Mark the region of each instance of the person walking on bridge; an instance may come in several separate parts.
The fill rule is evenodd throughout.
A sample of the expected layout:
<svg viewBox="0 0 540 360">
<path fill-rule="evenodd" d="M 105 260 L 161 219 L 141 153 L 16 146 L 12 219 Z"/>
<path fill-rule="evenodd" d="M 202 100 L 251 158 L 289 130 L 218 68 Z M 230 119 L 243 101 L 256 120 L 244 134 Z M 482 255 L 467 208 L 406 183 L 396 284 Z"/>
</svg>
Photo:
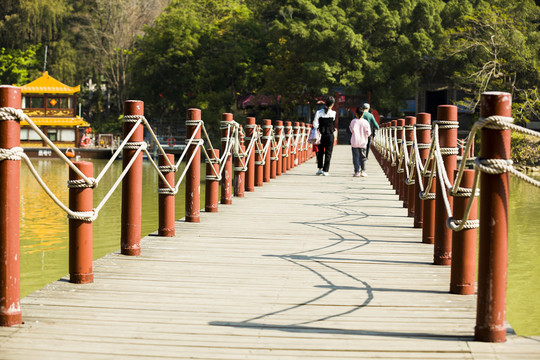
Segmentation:
<svg viewBox="0 0 540 360">
<path fill-rule="evenodd" d="M 317 111 L 312 124 L 314 128 L 318 129 L 321 135 L 321 140 L 318 146 L 317 159 L 318 170 L 316 175 L 328 176 L 330 164 L 334 143 L 334 136 L 336 112 L 332 109 L 335 103 L 334 97 L 328 96 L 325 102 L 324 108 Z"/>
<path fill-rule="evenodd" d="M 371 141 L 375 134 L 376 130 L 378 130 L 379 126 L 373 115 L 369 112 L 370 108 L 370 104 L 366 103 L 364 103 L 362 107 L 363 109 L 363 113 L 362 117 L 367 120 L 370 126 L 371 130 L 371 134 L 368 138 L 368 139 L 366 147 L 366 160 L 368 160 Z"/>
<path fill-rule="evenodd" d="M 354 171 L 354 177 L 363 176 L 367 176 L 365 172 L 366 148 L 371 132 L 370 125 L 367 120 L 363 116 L 364 110 L 359 107 L 356 110 L 357 118 L 352 120 L 349 126 L 351 133 L 351 141 Z"/>
</svg>

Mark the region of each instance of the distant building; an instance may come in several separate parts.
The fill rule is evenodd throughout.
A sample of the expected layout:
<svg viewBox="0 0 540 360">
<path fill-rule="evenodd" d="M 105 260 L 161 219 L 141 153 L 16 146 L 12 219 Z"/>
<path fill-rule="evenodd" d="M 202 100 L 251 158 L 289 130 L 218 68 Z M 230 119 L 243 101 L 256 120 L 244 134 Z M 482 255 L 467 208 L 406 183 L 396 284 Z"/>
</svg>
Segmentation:
<svg viewBox="0 0 540 360">
<path fill-rule="evenodd" d="M 22 109 L 49 139 L 60 147 L 77 147 L 89 145 L 90 139 L 78 131 L 91 126 L 76 113 L 77 105 L 77 95 L 80 91 L 80 85 L 73 87 L 68 86 L 50 76 L 47 71 L 41 77 L 21 87 L 22 99 Z M 39 147 L 44 145 L 40 137 L 29 125 L 26 121 L 21 121 L 21 147 Z"/>
</svg>

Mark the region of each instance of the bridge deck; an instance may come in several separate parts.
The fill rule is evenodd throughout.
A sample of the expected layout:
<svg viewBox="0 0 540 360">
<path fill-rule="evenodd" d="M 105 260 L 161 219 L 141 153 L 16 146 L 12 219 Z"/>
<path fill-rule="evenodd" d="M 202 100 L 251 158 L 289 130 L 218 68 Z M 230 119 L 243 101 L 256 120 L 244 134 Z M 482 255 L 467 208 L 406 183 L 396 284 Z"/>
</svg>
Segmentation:
<svg viewBox="0 0 540 360">
<path fill-rule="evenodd" d="M 540 339 L 521 338 L 510 333 L 505 344 L 478 343 L 472 339 L 475 320 L 475 296 L 448 295 L 449 267 L 432 265 L 432 246 L 420 243 L 421 230 L 415 228 L 374 159 L 369 160 L 367 178 L 352 178 L 349 147 L 337 146 L 329 177 L 316 177 L 313 159 L 241 198 L 235 198 L 232 205 L 220 207 L 218 214 L 202 213 L 200 224 L 177 222 L 177 238 L 163 238 L 151 235 L 143 239 L 141 257 L 127 257 L 114 253 L 95 262 L 95 283 L 87 285 L 74 285 L 62 278 L 22 300 L 24 326 L 0 329 L 0 359 L 184 359 L 347 359 L 370 358 L 397 359 L 539 359 Z"/>
</svg>

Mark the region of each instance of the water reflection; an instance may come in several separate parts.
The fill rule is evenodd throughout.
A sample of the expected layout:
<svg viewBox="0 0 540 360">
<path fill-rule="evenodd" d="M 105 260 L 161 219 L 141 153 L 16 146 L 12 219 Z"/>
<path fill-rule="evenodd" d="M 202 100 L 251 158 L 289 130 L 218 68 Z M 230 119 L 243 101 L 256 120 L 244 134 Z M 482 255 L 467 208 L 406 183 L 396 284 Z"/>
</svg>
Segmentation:
<svg viewBox="0 0 540 360">
<path fill-rule="evenodd" d="M 507 319 L 519 335 L 540 335 L 540 284 L 538 280 L 540 276 L 540 220 L 540 189 L 511 176 L 510 191 L 509 234 L 509 249 L 507 299 Z"/>
<path fill-rule="evenodd" d="M 22 163 L 21 170 L 20 238 L 21 242 L 21 296 L 25 296 L 68 273 L 68 248 L 69 240 L 67 215 L 49 197 L 41 188 L 31 174 L 26 166 Z M 94 223 L 93 229 L 94 235 L 93 259 L 101 258 L 106 254 L 118 250 L 120 245 L 121 185 L 101 210 L 98 218 Z M 158 198 L 157 193 L 158 177 L 150 163 L 145 161 L 143 165 L 142 230 L 142 237 L 158 229 Z M 34 167 L 54 193 L 64 204 L 68 205 L 68 167 L 59 159 L 33 160 Z M 103 178 L 94 192 L 94 207 L 102 200 L 122 171 L 122 161 L 116 161 Z M 184 217 L 184 201 L 185 187 L 182 185 L 176 198 L 176 218 Z M 94 160 L 94 174 L 96 177 L 106 164 L 106 160 Z M 201 184 L 201 196 L 204 197 L 204 184 Z M 204 205 L 204 198 L 200 201 Z"/>
</svg>

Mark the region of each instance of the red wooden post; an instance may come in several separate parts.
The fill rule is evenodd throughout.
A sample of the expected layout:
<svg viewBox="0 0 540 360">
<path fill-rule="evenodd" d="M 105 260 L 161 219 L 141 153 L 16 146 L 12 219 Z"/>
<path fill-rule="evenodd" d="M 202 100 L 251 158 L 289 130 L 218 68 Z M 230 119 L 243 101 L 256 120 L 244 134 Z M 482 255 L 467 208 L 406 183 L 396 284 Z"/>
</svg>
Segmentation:
<svg viewBox="0 0 540 360">
<path fill-rule="evenodd" d="M 392 158 L 390 155 L 389 163 L 389 167 L 388 172 L 389 180 L 392 185 L 393 189 L 396 190 L 396 184 L 395 177 L 396 173 L 395 169 L 397 168 L 397 159 L 395 157 L 394 160 L 396 163 L 393 163 Z M 394 144 L 395 144 L 394 140 L 395 136 L 395 130 L 397 126 L 397 120 L 393 120 L 392 119 L 391 124 L 389 131 L 389 135 L 390 149 L 394 149 Z"/>
<path fill-rule="evenodd" d="M 20 196 L 20 160 L 0 160 L 0 326 L 10 326 L 22 324 L 22 316 L 20 306 L 20 258 L 19 253 L 20 242 L 19 238 Z M 20 146 L 20 124 L 18 120 L 0 120 L 0 149 L 12 149 Z M 0 107 L 9 107 L 17 109 L 21 109 L 21 91 L 19 87 L 2 85 L 0 89 Z"/>
<path fill-rule="evenodd" d="M 285 121 L 284 124 L 285 137 L 284 138 L 283 149 L 285 149 L 285 152 L 283 154 L 283 166 L 282 173 L 286 173 L 290 168 L 291 151 L 290 149 L 291 147 L 287 144 L 289 144 L 289 140 L 291 137 L 292 128 L 291 124 L 293 124 L 289 121 Z"/>
<path fill-rule="evenodd" d="M 283 155 L 283 139 L 280 146 L 278 147 L 276 157 L 277 157 L 276 168 L 276 175 L 281 177 L 283 165 L 282 153 Z M 279 144 L 279 140 L 283 133 L 283 121 L 279 120 L 275 120 L 275 133 L 276 143 Z"/>
<path fill-rule="evenodd" d="M 399 173 L 399 158 L 402 146 L 405 146 L 402 142 L 402 138 L 404 130 L 405 123 L 405 119 L 397 119 L 397 136 L 396 134 L 397 142 L 397 155 L 395 169 L 395 176 L 394 180 L 396 185 L 396 193 L 398 196 L 399 200 L 403 201 L 404 199 L 403 195 L 404 181 L 405 176 L 404 173 L 404 169 Z M 403 162 L 402 167 L 403 169 Z"/>
<path fill-rule="evenodd" d="M 69 218 L 69 266 L 70 282 L 79 284 L 92 283 L 94 278 L 92 265 L 93 258 L 93 222 Z M 81 212 L 88 212 L 93 210 L 93 187 L 79 187 L 68 184 L 69 190 L 69 208 L 74 211 Z M 93 177 L 93 163 L 84 161 L 74 162 L 75 166 L 87 177 Z M 82 179 L 72 168 L 69 168 L 69 182 Z"/>
<path fill-rule="evenodd" d="M 141 224 L 142 202 L 142 153 L 139 154 L 122 182 L 122 202 L 121 225 L 121 253 L 125 255 L 136 256 L 140 255 Z M 124 115 L 144 115 L 144 102 L 137 100 L 128 100 L 124 102 Z M 135 144 L 143 142 L 144 128 L 140 123 L 127 144 L 133 143 Z M 128 149 L 124 148 L 122 157 L 123 161 L 124 170 L 136 153 L 136 149 Z M 132 129 L 135 123 L 131 121 L 124 121 L 124 139 Z"/>
<path fill-rule="evenodd" d="M 313 156 L 313 145 L 308 143 L 307 150 L 307 159 L 305 160 L 311 159 Z M 310 124 L 306 124 L 308 137 L 311 131 L 312 125 Z"/>
<path fill-rule="evenodd" d="M 305 135 L 304 132 L 305 131 L 305 127 L 303 122 L 299 122 L 299 138 L 297 156 L 298 162 L 297 160 L 298 165 L 302 164 L 304 161 Z"/>
<path fill-rule="evenodd" d="M 405 132 L 406 144 L 403 145 L 407 146 L 409 160 L 413 150 L 414 130 L 414 126 L 416 123 L 416 117 L 410 116 L 405 117 Z M 404 205 L 408 210 L 408 216 L 413 218 L 414 214 L 414 199 L 415 195 L 414 190 L 414 183 L 410 184 L 405 184 L 404 189 Z M 409 175 L 411 179 L 417 179 L 414 176 L 414 168 Z M 405 176 L 406 178 L 406 171 Z"/>
<path fill-rule="evenodd" d="M 417 113 L 417 126 L 416 131 L 420 161 L 423 166 L 426 162 L 429 153 L 429 146 L 431 139 L 430 131 L 431 125 L 431 115 L 428 113 Z M 423 228 L 424 220 L 425 205 L 426 201 L 422 200 L 419 196 L 421 190 L 420 183 L 422 182 L 423 187 L 428 183 L 423 178 L 419 178 L 417 173 L 416 180 L 414 187 L 414 200 L 415 204 L 414 217 L 414 228 Z M 432 202 L 434 200 L 426 200 Z M 433 221 L 434 219 L 434 211 L 433 213 Z"/>
<path fill-rule="evenodd" d="M 186 142 L 193 137 L 193 141 L 186 151 L 186 156 L 188 160 L 193 156 L 193 159 L 187 171 L 186 176 L 185 209 L 185 222 L 200 222 L 200 180 L 201 150 L 197 143 L 201 140 L 201 127 L 198 126 L 201 120 L 201 110 L 196 108 L 191 108 L 187 110 L 186 130 Z"/>
<path fill-rule="evenodd" d="M 387 126 L 386 133 L 387 143 L 386 145 L 388 146 L 387 151 L 385 165 L 386 163 L 385 173 L 389 181 L 393 188 L 395 188 L 393 182 L 392 164 L 391 153 L 390 155 L 391 150 L 390 143 L 393 137 L 393 127 L 397 124 L 397 120 L 393 120 L 386 124 Z"/>
<path fill-rule="evenodd" d="M 489 174 L 483 171 L 480 176 L 481 189 L 480 200 L 479 261 L 477 308 L 477 315 L 475 333 L 475 340 L 494 342 L 504 342 L 506 338 L 505 313 L 508 245 L 508 227 L 509 175 L 507 171 L 500 174 Z M 493 129 L 486 126 L 481 130 L 481 159 L 510 159 L 511 150 L 510 143 L 510 130 Z M 480 116 L 485 118 L 495 115 L 510 117 L 512 99 L 510 93 L 498 92 L 487 92 L 482 94 Z"/>
<path fill-rule="evenodd" d="M 264 119 L 262 129 L 263 127 L 263 137 L 262 139 L 263 149 L 271 145 L 271 139 L 272 139 L 271 135 L 272 127 L 270 119 Z M 269 182 L 271 177 L 271 148 L 270 146 L 264 156 L 263 177 L 263 182 Z"/>
<path fill-rule="evenodd" d="M 299 122 L 293 122 L 293 133 L 294 135 L 292 139 L 292 145 L 293 145 L 292 149 L 294 149 L 294 145 L 296 142 L 296 148 L 293 154 L 293 151 L 291 151 L 292 158 L 291 159 L 291 168 L 295 167 L 295 166 L 299 165 L 299 155 L 301 147 L 300 136 L 299 129 L 300 131 Z"/>
<path fill-rule="evenodd" d="M 247 160 L 247 167 L 245 187 L 245 191 L 253 192 L 255 187 L 255 146 Z M 256 119 L 253 117 L 246 117 L 246 127 L 245 125 L 246 132 L 246 137 L 245 139 L 248 143 L 248 147 L 254 135 L 254 131 L 256 127 Z"/>
<path fill-rule="evenodd" d="M 450 292 L 452 293 L 465 295 L 474 294 L 475 288 L 476 252 L 476 240 L 477 232 L 476 228 L 472 228 L 454 232 L 452 238 L 452 258 L 451 271 Z M 455 195 L 453 214 L 454 219 L 459 220 L 463 218 L 469 199 L 469 195 L 461 196 Z M 472 188 L 475 174 L 475 170 L 464 170 L 463 176 L 459 188 Z M 467 220 L 477 220 L 477 200 L 475 196 L 473 200 L 473 204 Z M 453 178 L 457 178 L 458 170 L 455 170 Z"/>
<path fill-rule="evenodd" d="M 233 171 L 232 152 L 232 148 L 223 164 L 224 170 L 223 168 L 221 183 L 221 204 L 228 205 L 232 204 L 233 189 L 232 187 Z M 227 137 L 228 135 L 230 137 L 229 142 L 233 140 L 231 136 L 233 131 L 232 124 L 233 118 L 233 114 L 229 113 L 223 113 L 221 122 L 222 128 L 221 137 L 221 151 L 222 155 L 226 153 Z"/>
<path fill-rule="evenodd" d="M 436 188 L 435 209 L 435 226 L 434 249 L 434 265 L 451 265 L 452 253 L 452 230 L 447 227 L 447 214 L 442 192 L 447 192 L 446 188 L 439 187 L 439 181 Z M 453 184 L 454 178 L 454 171 L 457 167 L 457 127 L 458 123 L 457 112 L 457 107 L 453 105 L 439 105 L 437 111 L 438 120 L 445 121 L 455 122 L 456 127 L 446 128 L 446 125 L 439 125 L 439 142 L 441 149 L 454 149 L 456 153 L 442 154 L 443 161 L 445 166 L 446 173 L 451 184 Z M 449 196 L 448 200 L 452 210 L 453 198 Z M 441 170 L 437 168 L 437 173 Z"/>
<path fill-rule="evenodd" d="M 244 197 L 245 183 L 245 171 L 242 167 L 242 160 L 239 156 L 235 155 L 235 162 L 234 175 L 235 179 L 234 184 L 234 196 L 239 197 Z M 240 145 L 241 151 L 245 151 L 245 145 Z"/>
<path fill-rule="evenodd" d="M 219 174 L 219 162 L 220 150 L 209 150 L 210 163 L 207 159 L 206 167 L 205 202 L 205 212 L 218 212 L 219 192 L 219 184 L 218 175 L 215 173 Z"/>
<path fill-rule="evenodd" d="M 262 142 L 262 134 L 261 136 L 261 140 L 259 145 L 263 148 L 259 150 L 255 150 L 255 186 L 258 187 L 264 186 L 263 185 L 264 167 L 263 162 L 263 158 L 264 142 Z M 261 134 L 261 127 L 262 126 L 258 125 L 258 134 Z"/>
<path fill-rule="evenodd" d="M 159 154 L 158 159 L 158 163 L 161 172 L 164 176 L 167 182 L 163 181 L 160 176 L 158 179 L 158 186 L 163 193 L 159 193 L 158 197 L 159 219 L 158 235 L 165 237 L 175 237 L 175 195 L 170 192 L 167 183 L 173 188 L 175 187 L 175 174 L 174 170 L 170 168 L 169 162 L 175 164 L 174 154 L 166 154 L 167 158 L 163 154 Z"/>
</svg>

